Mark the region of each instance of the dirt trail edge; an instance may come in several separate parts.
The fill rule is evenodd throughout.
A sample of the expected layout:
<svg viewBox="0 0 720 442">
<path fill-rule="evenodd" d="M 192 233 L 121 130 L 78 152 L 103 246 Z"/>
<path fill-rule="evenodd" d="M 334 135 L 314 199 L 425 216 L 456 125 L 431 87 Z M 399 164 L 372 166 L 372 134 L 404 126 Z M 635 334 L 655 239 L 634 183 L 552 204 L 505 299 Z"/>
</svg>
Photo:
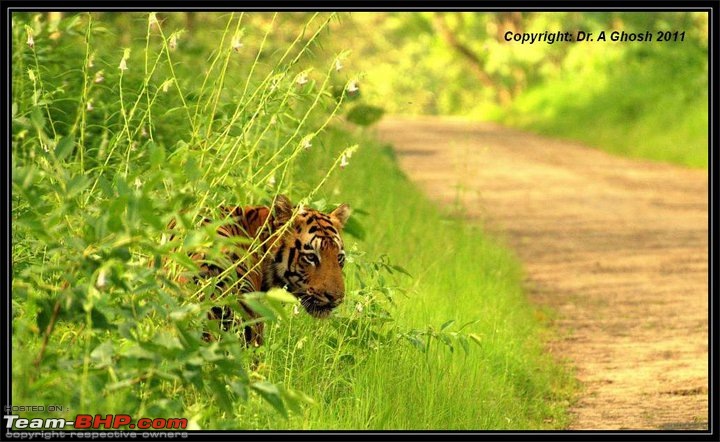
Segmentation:
<svg viewBox="0 0 720 442">
<path fill-rule="evenodd" d="M 470 218 L 482 223 L 489 230 L 505 238 L 523 262 L 526 272 L 526 284 L 531 302 L 554 309 L 560 334 L 547 348 L 559 359 L 569 359 L 584 387 L 573 409 L 572 429 L 708 429 L 708 185 L 707 172 L 618 157 L 574 143 L 554 140 L 494 125 L 441 118 L 392 118 L 384 119 L 377 128 L 380 139 L 393 144 L 402 168 L 433 200 L 450 205 L 460 200 Z"/>
</svg>

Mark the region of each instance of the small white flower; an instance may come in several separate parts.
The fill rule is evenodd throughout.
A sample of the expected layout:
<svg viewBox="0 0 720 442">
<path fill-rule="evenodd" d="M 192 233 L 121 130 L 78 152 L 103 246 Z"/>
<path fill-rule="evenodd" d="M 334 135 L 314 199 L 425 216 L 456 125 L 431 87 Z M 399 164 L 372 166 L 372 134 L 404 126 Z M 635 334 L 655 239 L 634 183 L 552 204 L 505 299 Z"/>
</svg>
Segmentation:
<svg viewBox="0 0 720 442">
<path fill-rule="evenodd" d="M 141 186 L 142 188 L 142 183 L 138 176 L 134 181 L 134 185 L 136 189 L 140 189 Z"/>
<path fill-rule="evenodd" d="M 177 34 L 172 34 L 169 39 L 168 44 L 169 49 L 173 50 L 176 49 L 177 45 Z"/>
<path fill-rule="evenodd" d="M 308 84 L 309 79 L 306 73 L 299 74 L 296 80 L 296 83 L 301 86 L 306 84 L 307 82 Z"/>
<path fill-rule="evenodd" d="M 170 86 L 172 82 L 173 81 L 169 79 L 164 82 L 161 87 L 163 92 L 165 93 L 168 92 Z"/>
<path fill-rule="evenodd" d="M 27 37 L 27 41 L 26 42 L 29 48 L 33 49 L 35 44 L 34 41 L 33 32 L 31 28 L 26 26 Z"/>
<path fill-rule="evenodd" d="M 89 55 L 87 63 L 87 67 L 90 68 L 94 67 L 94 53 L 93 53 Z"/>
<path fill-rule="evenodd" d="M 101 70 L 95 74 L 94 83 L 98 84 L 103 82 L 105 78 L 104 77 L 104 72 Z"/>
<path fill-rule="evenodd" d="M 345 153 L 341 156 L 340 167 L 344 169 L 349 163 L 348 161 L 348 157 Z"/>
<path fill-rule="evenodd" d="M 343 66 L 340 60 L 338 59 L 336 59 L 335 64 L 335 69 L 336 71 L 340 71 L 343 67 Z"/>
<path fill-rule="evenodd" d="M 358 313 L 362 313 L 363 309 L 362 303 L 358 302 L 355 308 Z"/>
<path fill-rule="evenodd" d="M 141 131 L 141 135 L 143 138 L 147 138 L 148 136 L 148 134 L 146 130 L 145 126 L 142 126 Z"/>
<path fill-rule="evenodd" d="M 298 315 L 300 312 L 298 303 L 293 306 L 293 313 L 294 315 Z"/>
<path fill-rule="evenodd" d="M 96 287 L 101 288 L 105 286 L 106 284 L 106 271 L 103 267 L 103 269 L 101 269 L 98 275 L 96 283 Z"/>
<path fill-rule="evenodd" d="M 273 115 L 270 120 L 269 124 L 271 125 L 275 125 L 277 122 L 277 117 L 274 115 Z"/>
<path fill-rule="evenodd" d="M 275 175 L 273 175 L 268 179 L 267 184 L 272 187 L 273 186 L 276 184 L 276 180 Z"/>
<path fill-rule="evenodd" d="M 88 112 L 93 110 L 94 108 L 92 102 L 92 100 L 89 100 L 86 105 L 86 109 Z"/>
<path fill-rule="evenodd" d="M 240 41 L 240 37 L 239 36 L 235 36 L 232 40 L 231 45 L 233 51 L 238 52 L 243 48 L 244 44 Z"/>
<path fill-rule="evenodd" d="M 302 147 L 305 148 L 306 150 L 308 149 L 312 146 L 311 141 L 311 137 L 307 137 L 303 140 Z"/>
<path fill-rule="evenodd" d="M 354 80 L 350 82 L 347 87 L 347 91 L 352 94 L 358 92 L 359 90 L 359 86 L 357 81 L 355 80 Z"/>
<path fill-rule="evenodd" d="M 129 57 L 130 53 L 130 48 L 125 48 L 124 51 L 123 56 L 119 65 L 119 70 L 124 71 L 128 69 L 127 66 L 126 61 Z"/>
</svg>

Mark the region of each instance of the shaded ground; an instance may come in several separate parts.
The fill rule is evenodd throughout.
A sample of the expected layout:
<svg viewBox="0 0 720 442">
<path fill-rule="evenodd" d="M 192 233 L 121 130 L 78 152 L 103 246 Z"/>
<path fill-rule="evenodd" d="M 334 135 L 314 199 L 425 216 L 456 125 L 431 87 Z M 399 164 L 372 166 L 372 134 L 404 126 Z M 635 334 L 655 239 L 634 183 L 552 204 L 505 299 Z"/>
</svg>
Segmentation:
<svg viewBox="0 0 720 442">
<path fill-rule="evenodd" d="M 387 118 L 378 127 L 379 137 L 395 146 L 403 170 L 435 200 L 449 205 L 460 201 L 469 216 L 505 238 L 522 260 L 527 274 L 526 283 L 531 300 L 556 312 L 554 321 L 561 333 L 548 347 L 560 359 L 569 359 L 584 387 L 578 402 L 573 408 L 573 429 L 708 429 L 708 172 L 616 157 L 572 143 L 541 137 L 490 124 L 433 118 L 411 119 Z"/>
</svg>

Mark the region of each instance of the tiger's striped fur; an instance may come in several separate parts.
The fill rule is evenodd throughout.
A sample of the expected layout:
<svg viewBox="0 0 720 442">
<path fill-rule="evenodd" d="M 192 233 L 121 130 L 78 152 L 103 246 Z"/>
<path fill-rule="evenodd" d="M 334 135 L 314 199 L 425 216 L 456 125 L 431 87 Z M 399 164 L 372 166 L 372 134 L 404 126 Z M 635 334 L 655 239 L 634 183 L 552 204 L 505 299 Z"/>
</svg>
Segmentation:
<svg viewBox="0 0 720 442">
<path fill-rule="evenodd" d="M 344 300 L 344 282 L 342 272 L 345 255 L 341 232 L 351 212 L 347 204 L 342 204 L 330 213 L 324 213 L 311 209 L 303 208 L 293 217 L 294 208 L 289 199 L 283 195 L 279 195 L 272 206 L 221 207 L 221 212 L 229 221 L 217 229 L 218 235 L 230 238 L 235 237 L 254 240 L 255 245 L 261 245 L 246 259 L 241 259 L 248 254 L 248 244 L 224 249 L 224 254 L 235 266 L 237 282 L 232 290 L 239 295 L 256 291 L 266 291 L 275 287 L 285 288 L 297 297 L 307 312 L 317 318 L 325 317 Z M 225 269 L 217 264 L 208 262 L 201 252 L 191 256 L 201 267 L 200 277 L 219 276 Z M 209 315 L 211 319 L 220 320 L 223 328 L 228 329 L 239 321 L 229 308 L 214 307 Z M 245 328 L 245 339 L 248 344 L 257 346 L 262 344 L 263 327 L 261 322 Z M 256 314 L 239 297 L 247 318 L 257 318 Z M 222 289 L 227 282 L 221 281 L 219 285 Z"/>
</svg>

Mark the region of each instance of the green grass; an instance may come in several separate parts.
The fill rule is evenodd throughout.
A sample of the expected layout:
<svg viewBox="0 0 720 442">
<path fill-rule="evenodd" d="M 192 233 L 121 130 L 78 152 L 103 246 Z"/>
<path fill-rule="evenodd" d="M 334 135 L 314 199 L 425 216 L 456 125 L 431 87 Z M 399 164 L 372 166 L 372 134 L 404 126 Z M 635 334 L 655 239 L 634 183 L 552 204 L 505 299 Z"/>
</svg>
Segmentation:
<svg viewBox="0 0 720 442">
<path fill-rule="evenodd" d="M 563 427 L 573 386 L 567 372 L 542 351 L 546 330 L 523 295 L 519 265 L 510 253 L 474 227 L 434 206 L 400 172 L 390 150 L 363 134 L 336 126 L 353 74 L 335 71 L 337 54 L 324 54 L 319 44 L 332 15 L 285 16 L 224 14 L 204 22 L 208 31 L 186 35 L 173 28 L 176 15 L 156 23 L 145 14 L 105 15 L 97 22 L 84 15 L 65 17 L 58 26 L 61 36 L 53 40 L 51 26 L 28 15 L 13 16 L 13 397 L 16 403 L 58 404 L 68 408 L 60 415 L 121 413 L 139 417 L 187 417 L 195 429 L 528 429 Z M 201 299 L 204 287 L 177 284 L 167 277 L 177 268 L 194 269 L 186 253 L 200 248 L 218 256 L 220 243 L 211 230 L 196 226 L 193 220 L 220 204 L 252 204 L 267 201 L 279 191 L 320 209 L 345 201 L 356 210 L 347 230 L 347 302 L 327 321 L 295 313 L 287 301 L 267 294 L 253 294 L 268 322 L 265 346 L 253 351 L 244 348 L 235 332 L 218 332 L 219 340 L 208 345 L 199 338 L 210 327 L 205 314 L 216 302 L 237 303 L 233 296 L 220 300 Z M 167 245 L 159 241 L 172 217 L 183 227 Z M 117 46 L 114 31 L 129 45 L 130 53 Z M 28 32 L 35 37 L 31 48 L 24 43 Z M 205 60 L 203 73 L 198 74 L 197 59 Z M 235 51 L 239 38 L 249 50 Z"/>
<path fill-rule="evenodd" d="M 366 231 L 366 241 L 347 237 L 347 247 L 365 251 L 370 256 L 387 254 L 391 262 L 402 265 L 414 278 L 400 278 L 407 292 L 394 294 L 395 306 L 391 307 L 395 333 L 404 330 L 440 330 L 445 322 L 455 320 L 446 331 L 456 331 L 461 324 L 475 321 L 460 332 L 478 337 L 479 345 L 472 339 L 467 355 L 455 341 L 453 350 L 435 339 L 426 354 L 402 340 L 376 349 L 354 349 L 351 335 L 345 348 L 327 347 L 320 336 L 334 327 L 303 318 L 294 318 L 293 328 L 274 330 L 268 338 L 270 349 L 277 340 L 290 347 L 307 338 L 301 349 L 292 349 L 297 364 L 288 375 L 286 364 L 270 365 L 268 376 L 294 379 L 292 386 L 318 399 L 318 404 L 282 423 L 270 419 L 258 421 L 261 428 L 272 428 L 280 423 L 283 428 L 404 429 L 523 429 L 562 428 L 567 418 L 566 409 L 573 390 L 568 373 L 543 353 L 543 328 L 521 289 L 521 270 L 517 261 L 505 248 L 489 239 L 479 228 L 468 225 L 430 202 L 400 172 L 389 147 L 363 137 L 360 150 L 352 158 L 347 168 L 334 174 L 326 187 L 325 197 L 333 201 L 346 201 L 368 213 L 359 217 Z M 335 370 L 328 373 L 328 362 L 337 352 L 357 361 L 344 368 L 329 364 Z M 350 301 L 340 309 L 338 315 L 363 318 L 353 307 L 363 299 L 350 296 Z M 327 152 L 318 151 L 299 167 L 305 173 L 313 168 Z M 328 144 L 341 144 L 350 134 L 337 130 Z M 348 290 L 351 294 L 358 289 L 358 280 L 350 277 Z"/>
<path fill-rule="evenodd" d="M 577 140 L 616 154 L 665 162 L 699 168 L 708 167 L 708 89 L 706 53 L 701 48 L 677 44 L 670 46 L 657 44 L 632 50 L 625 48 L 586 49 L 582 51 L 600 51 L 600 54 L 583 54 L 583 62 L 591 64 L 587 69 L 567 68 L 564 75 L 524 92 L 499 119 L 504 123 L 548 135 Z"/>
</svg>

